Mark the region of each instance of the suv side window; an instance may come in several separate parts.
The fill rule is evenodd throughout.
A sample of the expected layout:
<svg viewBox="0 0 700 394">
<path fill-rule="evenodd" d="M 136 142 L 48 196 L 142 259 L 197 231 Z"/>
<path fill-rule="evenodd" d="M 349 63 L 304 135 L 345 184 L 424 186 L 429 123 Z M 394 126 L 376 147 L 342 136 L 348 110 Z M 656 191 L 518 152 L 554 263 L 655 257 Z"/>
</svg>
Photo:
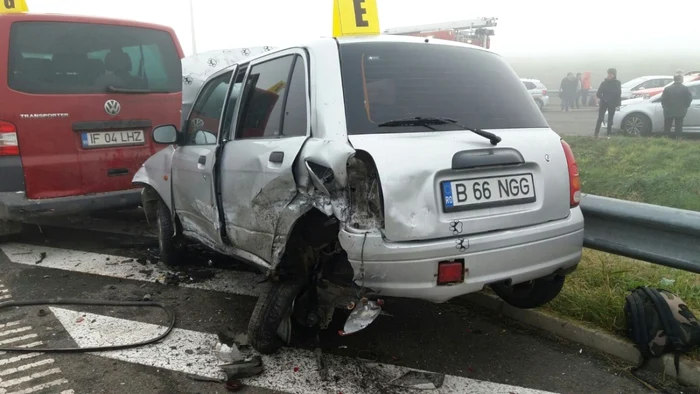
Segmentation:
<svg viewBox="0 0 700 394">
<path fill-rule="evenodd" d="M 285 103 L 284 115 L 282 123 L 282 135 L 287 137 L 306 136 L 308 128 L 307 109 L 307 97 L 308 99 L 306 84 L 307 75 L 304 60 L 301 56 L 296 56 L 293 71 L 289 85 L 287 96 Z"/>
<path fill-rule="evenodd" d="M 202 89 L 194 104 L 191 112 L 185 126 L 185 141 L 184 145 L 209 145 L 216 144 L 217 138 L 220 128 L 221 117 L 231 78 L 233 72 L 228 72 L 213 79 L 206 84 Z"/>
<path fill-rule="evenodd" d="M 526 89 L 531 90 L 536 88 L 535 84 L 531 82 L 527 81 L 523 83 L 525 84 Z"/>
<path fill-rule="evenodd" d="M 288 55 L 251 66 L 252 67 L 245 83 L 244 98 L 245 102 L 242 108 L 240 121 L 236 135 L 237 138 L 276 138 L 281 136 L 281 131 L 284 100 L 287 91 L 295 55 Z"/>
<path fill-rule="evenodd" d="M 231 139 L 232 128 L 236 105 L 242 95 L 243 85 L 248 65 L 242 65 L 238 68 L 232 88 L 230 90 L 223 117 L 223 125 L 222 129 L 223 135 L 223 140 L 227 140 Z"/>
</svg>

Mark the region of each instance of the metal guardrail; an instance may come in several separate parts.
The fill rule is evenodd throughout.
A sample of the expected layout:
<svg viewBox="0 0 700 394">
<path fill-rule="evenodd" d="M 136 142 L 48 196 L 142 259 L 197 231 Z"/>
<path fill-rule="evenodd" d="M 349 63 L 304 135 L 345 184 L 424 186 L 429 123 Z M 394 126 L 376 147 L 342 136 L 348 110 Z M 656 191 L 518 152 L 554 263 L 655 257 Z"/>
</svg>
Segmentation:
<svg viewBox="0 0 700 394">
<path fill-rule="evenodd" d="M 585 194 L 583 194 L 580 205 L 584 215 L 585 224 L 584 237 L 584 246 L 588 248 L 700 274 L 700 212 L 691 211 Z"/>
</svg>

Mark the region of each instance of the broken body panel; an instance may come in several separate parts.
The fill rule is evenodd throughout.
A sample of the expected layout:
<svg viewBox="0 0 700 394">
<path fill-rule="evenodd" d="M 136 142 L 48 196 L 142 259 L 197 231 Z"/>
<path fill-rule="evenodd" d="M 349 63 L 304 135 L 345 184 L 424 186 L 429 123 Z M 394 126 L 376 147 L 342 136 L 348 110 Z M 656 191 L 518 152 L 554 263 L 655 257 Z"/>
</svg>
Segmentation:
<svg viewBox="0 0 700 394">
<path fill-rule="evenodd" d="M 291 89 L 295 64 L 304 64 L 305 129 L 291 136 L 244 138 L 234 135 L 245 121 L 248 98 L 243 90 L 243 100 L 236 99 L 230 130 L 219 129 L 217 144 L 202 146 L 187 161 L 191 178 L 179 178 L 178 161 L 173 161 L 170 181 L 159 181 L 173 155 L 173 148 L 161 151 L 146 162 L 133 181 L 152 186 L 180 220 L 185 234 L 214 249 L 251 263 L 269 275 L 278 274 L 294 229 L 308 212 L 316 210 L 340 223 L 337 238 L 354 270 L 354 282 L 366 289 L 389 295 L 440 301 L 482 289 L 485 285 L 501 281 L 523 282 L 572 269 L 580 261 L 583 239 L 583 218 L 579 208 L 569 206 L 569 174 L 560 139 L 546 124 L 543 118 L 533 118 L 532 125 L 495 127 L 488 129 L 504 139 L 496 148 L 488 140 L 460 127 L 429 132 L 420 127 L 404 132 L 384 129 L 380 134 L 351 133 L 344 85 L 342 67 L 360 68 L 360 64 L 341 62 L 340 46 L 356 42 L 450 47 L 465 51 L 489 51 L 464 44 L 434 40 L 429 43 L 411 37 L 381 36 L 346 39 L 321 39 L 299 47 L 271 51 L 244 64 L 225 69 L 211 76 L 208 81 L 229 72 L 233 81 L 250 81 L 251 70 L 274 59 L 295 56 L 288 80 Z M 458 206 L 445 196 L 487 177 L 494 180 L 491 192 L 502 194 L 489 205 Z M 446 286 L 437 284 L 438 262 L 462 260 L 466 271 L 461 282 Z M 512 72 L 514 94 L 529 107 L 520 110 L 542 116 L 522 84 Z M 191 165 L 196 156 L 204 157 L 204 164 Z M 228 110 L 224 109 L 221 124 L 226 124 Z M 194 147 L 174 147 L 175 152 Z"/>
</svg>

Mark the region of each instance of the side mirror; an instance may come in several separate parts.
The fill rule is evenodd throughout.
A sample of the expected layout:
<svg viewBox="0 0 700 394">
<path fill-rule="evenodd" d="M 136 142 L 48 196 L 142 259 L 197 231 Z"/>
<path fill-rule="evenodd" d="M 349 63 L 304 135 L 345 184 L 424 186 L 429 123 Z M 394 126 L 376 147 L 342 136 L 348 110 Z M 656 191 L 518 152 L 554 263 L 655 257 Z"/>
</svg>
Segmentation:
<svg viewBox="0 0 700 394">
<path fill-rule="evenodd" d="M 156 143 L 163 144 L 173 144 L 177 142 L 178 134 L 177 128 L 173 125 L 162 125 L 156 127 L 153 131 L 153 139 Z"/>
</svg>

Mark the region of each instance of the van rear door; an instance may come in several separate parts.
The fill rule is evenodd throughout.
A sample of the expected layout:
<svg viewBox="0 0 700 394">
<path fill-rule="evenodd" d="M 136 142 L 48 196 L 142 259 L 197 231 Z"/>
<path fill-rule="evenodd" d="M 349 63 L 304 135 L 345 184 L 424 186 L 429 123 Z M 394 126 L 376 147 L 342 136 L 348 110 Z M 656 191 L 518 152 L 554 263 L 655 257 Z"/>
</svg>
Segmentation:
<svg viewBox="0 0 700 394">
<path fill-rule="evenodd" d="M 9 121 L 16 126 L 28 198 L 50 198 L 116 191 L 134 188 L 130 181 L 143 162 L 158 150 L 150 138 L 151 129 L 158 124 L 179 124 L 181 101 L 181 66 L 182 50 L 171 28 L 128 21 L 52 15 L 35 16 L 22 14 L 8 26 L 0 26 L 6 38 L 9 34 L 7 96 L 9 105 L 0 110 L 0 119 Z"/>
</svg>

